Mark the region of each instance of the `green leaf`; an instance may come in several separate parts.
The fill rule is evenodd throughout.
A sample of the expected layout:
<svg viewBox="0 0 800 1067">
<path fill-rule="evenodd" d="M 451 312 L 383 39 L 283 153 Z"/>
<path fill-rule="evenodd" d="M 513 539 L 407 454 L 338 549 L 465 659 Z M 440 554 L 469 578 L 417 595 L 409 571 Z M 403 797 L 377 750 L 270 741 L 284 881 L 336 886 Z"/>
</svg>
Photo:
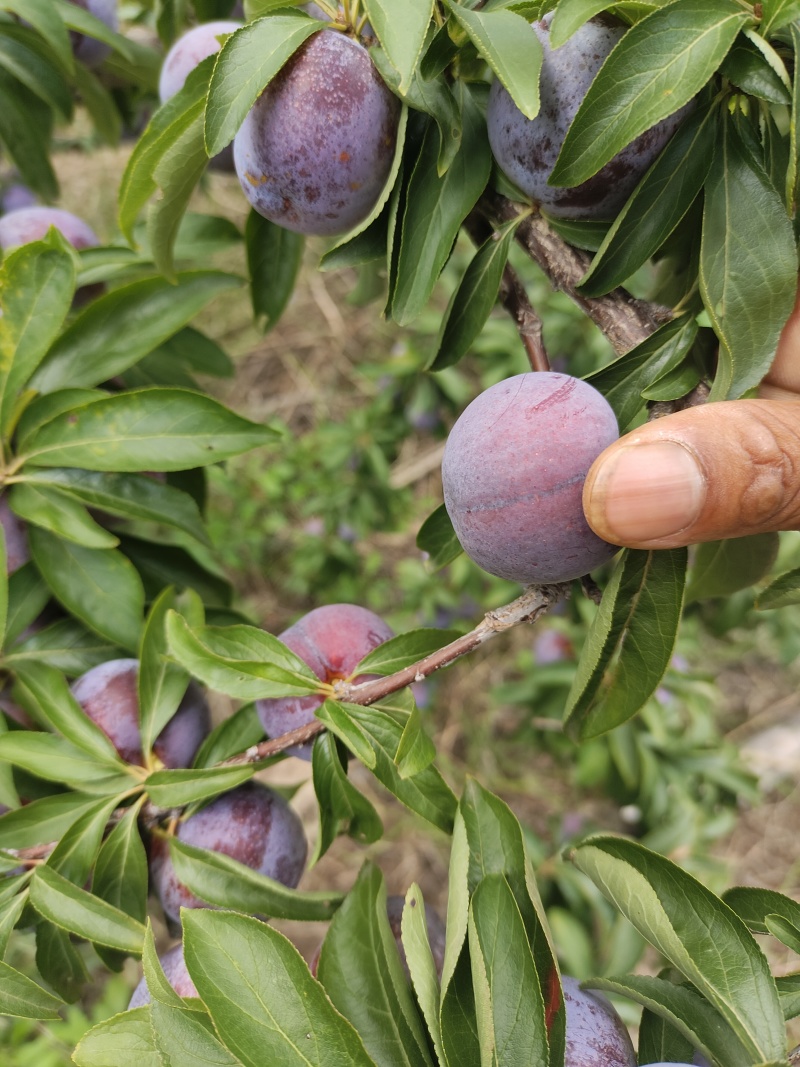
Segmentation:
<svg viewBox="0 0 800 1067">
<path fill-rule="evenodd" d="M 314 854 L 311 861 L 312 867 L 324 855 L 339 833 L 344 833 L 365 844 L 379 840 L 383 832 L 383 827 L 380 817 L 372 804 L 350 781 L 347 775 L 346 760 L 341 756 L 333 734 L 325 732 L 316 739 L 312 751 L 312 767 L 314 790 L 318 801 L 319 819 L 319 831 Z"/>
<path fill-rule="evenodd" d="M 403 969 L 386 912 L 386 888 L 380 871 L 370 863 L 364 865 L 354 886 L 333 919 L 320 954 L 318 976 L 334 1006 L 354 1027 L 361 1037 L 368 1053 L 378 1067 L 432 1067 L 425 1036 Z"/>
<path fill-rule="evenodd" d="M 143 925 L 123 912 L 76 886 L 47 866 L 40 866 L 35 872 L 31 882 L 31 903 L 42 916 L 62 928 L 90 941 L 136 955 L 141 954 L 145 930 Z"/>
<path fill-rule="evenodd" d="M 215 1035 L 205 1015 L 153 999 L 150 1008 L 155 1044 L 171 1067 L 241 1067 L 240 1061 L 222 1045 Z"/>
<path fill-rule="evenodd" d="M 85 884 L 91 872 L 101 845 L 108 822 L 118 803 L 116 796 L 109 799 L 107 797 L 97 803 L 80 817 L 66 832 L 47 859 L 47 864 L 68 880 L 78 885 Z"/>
<path fill-rule="evenodd" d="M 447 0 L 450 12 L 465 31 L 479 53 L 488 64 L 510 95 L 517 107 L 527 119 L 533 120 L 539 113 L 539 80 L 543 55 L 541 43 L 533 27 L 526 18 L 510 10 L 481 11 L 469 9 L 451 0 Z"/>
<path fill-rule="evenodd" d="M 24 975 L 3 962 L 0 962 L 0 1014 L 27 1019 L 60 1020 L 60 1009 L 66 1005 L 62 999 L 47 992 Z"/>
<path fill-rule="evenodd" d="M 61 493 L 88 506 L 125 519 L 146 521 L 170 526 L 186 533 L 201 544 L 209 546 L 210 542 L 197 503 L 186 493 L 146 475 L 90 471 L 73 468 L 49 468 L 25 472 L 21 477 L 21 484 L 56 488 Z"/>
<path fill-rule="evenodd" d="M 144 606 L 144 592 L 140 578 L 134 567 L 118 550 L 85 548 L 63 540 L 41 529 L 30 527 L 28 532 L 32 558 L 54 595 L 66 608 L 92 630 L 119 646 L 135 653 L 138 647 Z"/>
<path fill-rule="evenodd" d="M 368 737 L 358 723 L 354 721 L 349 712 L 352 706 L 332 699 L 326 699 L 315 712 L 317 718 L 366 766 L 373 771 L 377 761 Z"/>
<path fill-rule="evenodd" d="M 734 887 L 723 892 L 722 898 L 727 905 L 734 910 L 751 931 L 761 934 L 767 933 L 769 929 L 766 920 L 768 916 L 775 915 L 781 916 L 794 926 L 800 926 L 800 903 L 776 891 L 747 886 L 749 887 Z"/>
<path fill-rule="evenodd" d="M 209 767 L 243 751 L 264 739 L 264 729 L 257 715 L 255 704 L 250 703 L 240 708 L 225 719 L 210 733 L 201 746 L 194 760 L 194 767 Z"/>
<path fill-rule="evenodd" d="M 214 156 L 231 142 L 263 90 L 305 40 L 320 29 L 321 23 L 302 12 L 279 14 L 249 23 L 229 36 L 218 54 L 209 86 L 205 117 L 205 140 L 208 156 Z"/>
<path fill-rule="evenodd" d="M 121 34 L 113 30 L 103 21 L 89 11 L 73 3 L 69 0 L 55 0 L 60 14 L 67 27 L 106 44 L 112 49 L 134 62 L 137 54 L 131 50 L 130 42 Z"/>
<path fill-rule="evenodd" d="M 144 782 L 144 786 L 153 803 L 162 808 L 179 808 L 198 801 L 216 796 L 225 791 L 232 789 L 251 778 L 258 766 L 252 764 L 222 768 L 176 769 L 153 772 Z"/>
<path fill-rule="evenodd" d="M 416 544 L 419 549 L 429 555 L 428 564 L 433 571 L 438 570 L 450 563 L 463 552 L 444 504 L 434 510 L 423 523 L 417 535 Z"/>
<path fill-rule="evenodd" d="M 440 989 L 436 963 L 433 956 L 428 936 L 425 905 L 419 885 L 413 883 L 406 894 L 401 923 L 401 939 L 413 987 L 433 1044 L 440 1067 L 447 1063 L 443 1047 L 439 1014 Z"/>
<path fill-rule="evenodd" d="M 747 35 L 737 39 L 722 66 L 721 73 L 742 91 L 773 103 L 786 105 L 791 103 L 791 85 L 784 67 L 783 76 L 778 72 L 782 66 L 782 62 L 763 39 L 752 31 L 747 31 Z"/>
<path fill-rule="evenodd" d="M 644 405 L 641 392 L 664 374 L 680 365 L 691 348 L 698 333 L 697 323 L 692 316 L 682 315 L 666 323 L 633 349 L 618 358 L 608 365 L 586 376 L 585 380 L 601 392 L 612 407 L 621 428 L 627 427 Z"/>
<path fill-rule="evenodd" d="M 119 651 L 116 645 L 89 631 L 73 618 L 67 617 L 56 621 L 34 633 L 24 641 L 19 643 L 4 657 L 6 665 L 15 673 L 19 667 L 33 662 L 51 667 L 72 677 L 76 677 L 115 656 Z"/>
<path fill-rule="evenodd" d="M 0 847 L 7 849 L 23 848 L 59 840 L 74 822 L 97 803 L 97 796 L 68 792 L 33 800 L 23 807 L 0 816 Z"/>
<path fill-rule="evenodd" d="M 411 81 L 419 63 L 429 26 L 434 10 L 434 0 L 404 0 L 401 19 L 397 17 L 397 10 L 390 0 L 364 0 L 364 7 L 370 23 L 390 61 L 400 76 L 400 90 L 403 94 L 408 91 Z"/>
<path fill-rule="evenodd" d="M 36 967 L 43 979 L 62 997 L 71 1004 L 78 999 L 85 984 L 89 979 L 88 972 L 82 958 L 72 944 L 69 935 L 64 931 L 48 922 L 39 922 L 36 928 Z"/>
<path fill-rule="evenodd" d="M 748 1067 L 753 1059 L 733 1030 L 713 1007 L 691 987 L 674 984 L 661 978 L 638 976 L 620 978 L 594 979 L 587 983 L 591 988 L 631 998 L 675 1028 L 693 1048 L 729 1067 Z"/>
<path fill-rule="evenodd" d="M 470 904 L 469 942 L 476 1001 L 482 1063 L 497 1065 L 514 1062 L 523 1056 L 533 1063 L 549 1063 L 549 1053 L 544 1001 L 522 918 L 513 893 L 501 874 L 488 874 L 477 886 Z"/>
<path fill-rule="evenodd" d="M 81 100 L 91 119 L 99 139 L 105 144 L 112 147 L 118 146 L 122 133 L 122 118 L 112 95 L 95 74 L 79 62 L 75 69 L 76 86 Z"/>
<path fill-rule="evenodd" d="M 460 84 L 457 89 L 462 113 L 462 141 L 458 152 L 445 175 L 438 175 L 439 133 L 433 124 L 429 125 L 409 183 L 402 223 L 402 235 L 391 307 L 393 319 L 401 325 L 408 325 L 426 305 L 440 272 L 448 258 L 462 222 L 484 189 L 491 170 L 491 155 L 486 134 L 484 117 L 467 88 Z"/>
<path fill-rule="evenodd" d="M 370 652 L 357 666 L 353 673 L 357 676 L 364 674 L 390 675 L 414 664 L 442 648 L 462 635 L 459 631 L 423 628 L 392 637 Z"/>
<path fill-rule="evenodd" d="M 265 329 L 270 329 L 278 322 L 292 294 L 301 264 L 305 241 L 303 235 L 294 233 L 271 222 L 252 210 L 248 216 L 245 232 L 250 283 L 251 304 L 256 321 L 264 320 Z"/>
<path fill-rule="evenodd" d="M 760 592 L 756 600 L 756 607 L 761 610 L 765 610 L 800 603 L 800 568 L 796 568 L 780 576 L 768 585 L 766 589 Z"/>
<path fill-rule="evenodd" d="M 129 1067 L 133 1062 L 139 1067 L 164 1067 L 163 1060 L 155 1047 L 149 1007 L 142 1007 L 113 1016 L 92 1027 L 81 1039 L 72 1057 L 77 1067 Z"/>
<path fill-rule="evenodd" d="M 451 833 L 456 807 L 456 798 L 436 768 L 432 764 L 419 774 L 406 778 L 402 777 L 396 761 L 408 715 L 397 716 L 378 705 L 368 707 L 346 704 L 345 708 L 349 718 L 367 738 L 374 755 L 375 764 L 372 772 L 405 806 L 447 833 Z"/>
<path fill-rule="evenodd" d="M 8 577 L 8 592 L 7 615 L 5 626 L 5 647 L 10 646 L 41 613 L 50 596 L 49 591 L 32 562 L 29 562 Z"/>
<path fill-rule="evenodd" d="M 31 25 L 52 48 L 57 58 L 67 72 L 71 73 L 75 67 L 70 40 L 66 26 L 59 10 L 50 0 L 0 0 L 0 9 L 17 15 Z"/>
<path fill-rule="evenodd" d="M 796 953 L 800 952 L 800 929 L 780 915 L 768 915 L 765 920 L 768 932 Z"/>
<path fill-rule="evenodd" d="M 51 247 L 42 241 L 23 246 L 7 255 L 0 267 L 0 426 L 4 436 L 9 433 L 11 416 L 21 391 L 55 339 L 69 311 L 74 291 L 75 270 L 72 258 L 66 251 Z"/>
<path fill-rule="evenodd" d="M 609 6 L 608 0 L 562 0 L 558 3 L 549 30 L 551 48 L 555 49 L 561 47 L 583 24 L 596 15 L 606 10 Z"/>
<path fill-rule="evenodd" d="M 586 181 L 638 136 L 685 105 L 702 89 L 724 58 L 739 32 L 753 16 L 733 0 L 675 0 L 642 19 L 628 31 L 606 60 L 585 96 L 567 134 L 558 159 L 549 179 L 550 184 L 571 187 Z"/>
<path fill-rule="evenodd" d="M 775 532 L 701 544 L 695 549 L 686 596 L 686 602 L 729 596 L 758 582 L 769 572 L 776 559 L 779 545 L 779 537 Z"/>
<path fill-rule="evenodd" d="M 644 1063 L 668 1062 L 677 1063 L 683 1062 L 688 1063 L 695 1053 L 695 1046 L 687 1039 L 670 1023 L 646 1007 L 642 1013 L 640 1024 L 637 1053 L 639 1062 Z"/>
<path fill-rule="evenodd" d="M 251 914 L 266 914 L 273 918 L 303 921 L 327 921 L 341 904 L 340 894 L 318 891 L 306 892 L 290 889 L 281 883 L 257 872 L 224 854 L 191 846 L 173 837 L 170 841 L 170 854 L 178 881 L 187 886 L 191 892 L 212 904 Z"/>
<path fill-rule="evenodd" d="M 717 115 L 716 108 L 696 110 L 682 125 L 644 176 L 609 230 L 579 288 L 582 294 L 592 297 L 603 295 L 620 285 L 654 255 L 684 216 L 702 188 L 710 169 L 712 155 L 706 148 L 715 135 Z"/>
<path fill-rule="evenodd" d="M 71 90 L 61 70 L 52 62 L 52 53 L 49 48 L 43 47 L 39 37 L 26 28 L 14 25 L 2 24 L 0 28 L 0 65 L 30 90 L 55 112 L 61 122 L 68 123 L 72 120 L 73 107 Z"/>
<path fill-rule="evenodd" d="M 796 0 L 764 0 L 762 7 L 763 12 L 760 32 L 765 38 L 800 17 L 800 2 Z"/>
<path fill-rule="evenodd" d="M 800 972 L 787 975 L 777 976 L 776 981 L 784 1017 L 786 1021 L 796 1018 L 800 1013 Z"/>
<path fill-rule="evenodd" d="M 3 106 L 0 110 L 0 143 L 18 170 L 23 181 L 40 196 L 47 200 L 55 200 L 58 195 L 58 183 L 49 158 L 52 117 L 49 108 L 23 84 L 0 68 L 0 97 L 3 101 Z"/>
<path fill-rule="evenodd" d="M 265 443 L 276 434 L 273 430 L 240 417 L 212 398 L 184 389 L 152 388 L 112 395 L 64 412 L 37 430 L 27 442 L 26 463 L 39 467 L 73 466 L 102 471 L 174 471 L 209 465 Z"/>
<path fill-rule="evenodd" d="M 105 794 L 117 794 L 134 786 L 135 780 L 121 769 L 117 774 L 106 763 L 100 763 L 61 737 L 38 731 L 14 731 L 0 735 L 0 758 L 22 768 L 43 779 L 67 784 L 86 792 Z M 2 831 L 3 825 L 0 821 L 0 842 L 8 848 Z"/>
<path fill-rule="evenodd" d="M 659 685 L 673 653 L 682 611 L 687 555 L 685 548 L 656 551 L 626 551 L 616 567 L 588 633 L 566 704 L 565 728 L 572 736 L 584 739 L 601 734 L 628 720 L 638 711 Z M 616 655 L 616 661 L 611 672 L 609 666 Z"/>
<path fill-rule="evenodd" d="M 148 863 L 138 824 L 138 817 L 144 797 L 139 802 L 131 807 L 113 829 L 103 844 L 97 859 L 92 881 L 93 894 L 141 923 L 145 923 L 147 911 Z"/>
<path fill-rule="evenodd" d="M 504 226 L 484 242 L 470 262 L 457 288 L 452 295 L 441 326 L 435 356 L 429 368 L 435 371 L 454 365 L 466 354 L 481 331 L 496 301 L 508 257 L 509 249 L 516 227 L 524 216 L 520 215 Z"/>
<path fill-rule="evenodd" d="M 169 651 L 165 631 L 165 620 L 168 612 L 174 609 L 176 601 L 174 589 L 166 588 L 152 605 L 144 627 L 139 655 L 138 685 L 139 724 L 142 741 L 142 751 L 148 752 L 164 727 L 174 716 L 184 696 L 189 679 L 188 674 L 168 658 Z"/>
<path fill-rule="evenodd" d="M 414 701 L 395 754 L 395 761 L 401 778 L 406 779 L 420 774 L 432 763 L 436 756 L 436 747 L 424 730 L 419 709 Z"/>
<path fill-rule="evenodd" d="M 82 504 L 54 489 L 24 483 L 13 486 L 10 497 L 11 510 L 23 521 L 40 527 L 62 538 L 86 547 L 99 549 L 116 547 L 119 543 L 118 538 L 96 522 Z"/>
<path fill-rule="evenodd" d="M 772 362 L 781 331 L 794 305 L 798 265 L 792 225 L 783 205 L 768 176 L 747 149 L 732 121 L 725 121 L 723 136 L 718 140 L 706 188 L 699 277 L 702 298 L 720 342 L 719 365 L 710 396 L 711 401 L 736 398 L 760 381 Z"/>
<path fill-rule="evenodd" d="M 164 342 L 192 320 L 212 299 L 241 286 L 241 279 L 230 274 L 214 271 L 192 271 L 178 274 L 174 284 L 161 277 L 147 278 L 128 283 L 92 301 L 75 319 L 53 345 L 45 360 L 31 381 L 31 387 L 44 394 L 67 387 L 94 386 L 108 380 L 123 372 Z"/>
<path fill-rule="evenodd" d="M 601 891 L 678 970 L 715 1006 L 735 1032 L 748 1054 L 758 1062 L 782 1058 L 785 1049 L 782 1014 L 775 985 L 766 960 L 745 925 L 732 911 L 700 883 L 676 865 L 632 841 L 600 836 L 590 839 L 569 854 L 575 865 L 592 879 Z"/>
<path fill-rule="evenodd" d="M 204 626 L 192 629 L 182 616 L 170 611 L 166 621 L 166 632 L 172 655 L 195 677 L 214 690 L 246 700 L 315 693 L 319 690 L 320 681 L 306 665 L 275 637 L 255 627 L 242 625 L 223 627 Z"/>
<path fill-rule="evenodd" d="M 28 891 L 24 890 L 19 893 L 7 904 L 0 910 L 0 960 L 5 955 L 11 935 L 28 902 Z"/>
<path fill-rule="evenodd" d="M 121 548 L 136 567 L 144 581 L 147 597 L 154 600 L 165 587 L 174 586 L 179 590 L 190 590 L 196 593 L 205 605 L 226 609 L 230 606 L 232 591 L 231 585 L 217 572 L 210 569 L 207 561 L 201 563 L 183 548 L 163 543 L 158 544 L 128 535 L 121 535 Z"/>
<path fill-rule="evenodd" d="M 249 917 L 218 912 L 195 910 L 183 912 L 185 958 L 188 970 L 224 1044 L 238 1057 L 244 1067 L 263 1067 L 267 1063 L 290 1067 L 374 1067 L 357 1032 L 333 1007 L 319 983 L 312 978 L 307 965 L 292 944 L 275 930 Z"/>
</svg>

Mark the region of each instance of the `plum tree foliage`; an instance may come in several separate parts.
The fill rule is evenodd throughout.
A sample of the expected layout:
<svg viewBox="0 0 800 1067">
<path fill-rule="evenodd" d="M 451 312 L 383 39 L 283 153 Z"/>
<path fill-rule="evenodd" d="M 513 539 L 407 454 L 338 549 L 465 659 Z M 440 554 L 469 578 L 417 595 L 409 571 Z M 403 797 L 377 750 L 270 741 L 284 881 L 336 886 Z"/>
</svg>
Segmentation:
<svg viewBox="0 0 800 1067">
<path fill-rule="evenodd" d="M 453 791 L 410 686 L 574 595 L 588 624 L 564 708 L 564 731 L 576 742 L 604 734 L 623 739 L 662 681 L 674 652 L 686 596 L 727 596 L 770 575 L 778 536 L 663 552 L 618 552 L 588 531 L 579 492 L 591 459 L 640 420 L 699 401 L 739 398 L 763 378 L 796 297 L 800 8 L 788 0 L 641 0 L 347 0 L 303 6 L 290 0 L 0 0 L 0 148 L 3 156 L 0 285 L 0 1015 L 49 1023 L 84 993 L 89 949 L 112 972 L 141 957 L 144 975 L 128 1009 L 91 1027 L 71 1053 L 77 1067 L 182 1067 L 199 1063 L 327 1067 L 623 1067 L 704 1062 L 717 1067 L 789 1067 L 786 1022 L 800 1015 L 799 974 L 773 976 L 756 934 L 800 950 L 800 904 L 775 891 L 735 887 L 719 898 L 685 869 L 631 837 L 595 833 L 570 847 L 568 907 L 585 897 L 630 922 L 625 937 L 652 944 L 664 970 L 636 975 L 618 937 L 612 972 L 582 982 L 559 975 L 569 953 L 542 903 L 526 830 L 506 804 L 471 778 Z M 418 531 L 432 571 L 467 553 L 479 567 L 526 587 L 465 633 L 426 629 L 397 634 L 362 605 L 321 603 L 276 636 L 239 613 L 213 562 L 205 512 L 205 469 L 282 438 L 221 404 L 200 383 L 233 373 L 230 357 L 193 323 L 200 312 L 248 279 L 254 321 L 271 328 L 291 298 L 307 235 L 323 269 L 353 268 L 393 322 L 408 327 L 424 313 L 455 246 L 477 246 L 453 291 L 423 378 L 432 383 L 474 349 L 495 304 L 518 325 L 521 374 L 504 375 L 476 398 L 462 395 L 443 463 L 444 501 Z M 308 852 L 302 819 L 270 775 L 274 762 L 309 754 L 319 816 L 314 863 L 345 833 L 367 845 L 381 838 L 381 820 L 351 771 L 358 763 L 417 818 L 452 840 L 445 930 L 413 883 L 399 903 L 368 859 L 345 894 L 302 887 Z M 53 144 L 81 108 L 100 142 L 134 141 L 117 196 L 119 236 L 103 247 L 85 222 L 59 210 Z M 552 372 L 537 312 L 515 266 L 526 255 L 601 328 L 617 356 L 580 379 L 581 360 Z M 207 166 L 232 151 L 249 214 L 245 231 L 187 209 Z M 314 970 L 267 918 L 329 924 Z M 800 601 L 800 569 L 780 573 L 759 595 L 766 608 Z M 205 690 L 228 696 L 237 710 L 211 728 Z M 235 272 L 209 267 L 209 243 L 241 258 Z M 175 936 L 159 958 L 151 918 Z M 35 961 L 13 950 L 18 937 L 36 939 Z M 626 1024 L 638 1020 L 636 1052 Z"/>
</svg>

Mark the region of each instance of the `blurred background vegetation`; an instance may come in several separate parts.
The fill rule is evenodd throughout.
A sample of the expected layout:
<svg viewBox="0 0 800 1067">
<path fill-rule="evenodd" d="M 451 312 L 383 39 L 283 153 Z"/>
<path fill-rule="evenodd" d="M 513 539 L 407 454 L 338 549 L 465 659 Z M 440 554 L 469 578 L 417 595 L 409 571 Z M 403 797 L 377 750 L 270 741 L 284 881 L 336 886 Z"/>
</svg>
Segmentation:
<svg viewBox="0 0 800 1067">
<path fill-rule="evenodd" d="M 560 732 L 560 718 L 579 646 L 595 606 L 580 596 L 532 629 L 520 628 L 418 687 L 416 695 L 438 749 L 441 770 L 456 789 L 470 774 L 508 801 L 524 825 L 564 969 L 579 978 L 652 966 L 640 936 L 560 856 L 563 849 L 596 828 L 629 833 L 681 863 L 717 891 L 733 883 L 757 883 L 796 895 L 800 885 L 794 829 L 800 819 L 800 774 L 800 607 L 758 613 L 751 591 L 689 607 L 671 668 L 656 696 L 637 719 L 604 738 L 577 747 Z M 514 326 L 497 310 L 470 355 L 456 368 L 428 375 L 442 313 L 468 259 L 460 238 L 427 312 L 407 331 L 388 324 L 381 317 L 381 277 L 372 270 L 318 273 L 322 243 L 309 242 L 299 285 L 281 322 L 266 335 L 253 326 L 246 290 L 211 307 L 197 324 L 222 345 L 236 363 L 232 378 L 203 383 L 238 411 L 281 430 L 277 443 L 210 471 L 208 513 L 218 569 L 235 587 L 235 606 L 252 621 L 277 634 L 304 612 L 323 603 L 353 601 L 380 613 L 399 632 L 424 625 L 470 629 L 486 611 L 515 597 L 517 587 L 484 574 L 463 556 L 434 574 L 414 542 L 423 519 L 441 502 L 440 461 L 447 430 L 479 389 L 528 368 Z M 90 1023 L 124 1009 L 139 975 L 133 962 L 110 981 L 87 945 L 81 948 L 97 982 L 59 1025 L 0 1019 L 0 1047 L 6 1067 L 61 1067 Z M 449 843 L 390 802 L 358 765 L 353 773 L 384 819 L 387 835 L 369 850 L 395 893 L 418 881 L 428 902 L 444 913 Z M 79 123 L 64 136 L 54 162 L 64 191 L 59 205 L 84 216 L 107 243 L 121 242 L 114 222 L 116 190 L 130 149 L 91 148 Z M 513 257 L 544 323 L 545 341 L 555 367 L 581 376 L 611 359 L 610 348 L 597 330 L 524 259 Z M 365 855 L 364 846 L 343 838 L 303 880 L 302 888 L 349 887 Z M 234 177 L 210 173 L 192 208 L 243 225 L 246 206 Z M 268 775 L 291 791 L 313 837 L 315 812 L 309 765 L 289 758 Z M 208 248 L 216 265 L 241 272 L 243 248 L 230 230 Z M 281 924 L 308 957 L 322 938 L 320 929 Z M 800 562 L 800 535 L 785 535 L 777 571 Z M 31 966 L 33 937 L 17 941 L 15 967 Z"/>
</svg>

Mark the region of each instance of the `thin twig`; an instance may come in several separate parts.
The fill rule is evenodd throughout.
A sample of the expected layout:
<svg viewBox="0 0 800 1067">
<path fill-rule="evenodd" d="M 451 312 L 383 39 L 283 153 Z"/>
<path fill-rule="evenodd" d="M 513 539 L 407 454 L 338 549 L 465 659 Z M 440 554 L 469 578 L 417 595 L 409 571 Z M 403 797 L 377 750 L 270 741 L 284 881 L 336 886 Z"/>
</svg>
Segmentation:
<svg viewBox="0 0 800 1067">
<path fill-rule="evenodd" d="M 364 706 L 373 704 L 414 682 L 420 681 L 465 655 L 473 651 L 495 636 L 523 623 L 533 623 L 568 594 L 571 586 L 567 584 L 529 587 L 519 598 L 502 608 L 488 612 L 473 630 L 412 665 L 386 677 L 364 683 L 337 682 L 334 687 L 335 699 Z M 316 720 L 304 726 L 277 737 L 253 746 L 246 751 L 224 761 L 221 765 L 228 766 L 258 762 L 279 754 L 291 747 L 308 742 L 326 729 L 324 722 Z"/>
<path fill-rule="evenodd" d="M 672 311 L 668 308 L 634 298 L 621 287 L 600 298 L 586 298 L 576 288 L 589 267 L 590 255 L 572 247 L 557 234 L 542 217 L 533 215 L 521 220 L 515 232 L 515 239 L 531 258 L 544 270 L 554 287 L 569 296 L 600 328 L 616 351 L 621 354 L 630 350 L 647 338 L 656 328 L 672 318 Z M 519 205 L 489 189 L 480 199 L 477 209 L 495 226 L 511 221 L 521 213 Z"/>
</svg>

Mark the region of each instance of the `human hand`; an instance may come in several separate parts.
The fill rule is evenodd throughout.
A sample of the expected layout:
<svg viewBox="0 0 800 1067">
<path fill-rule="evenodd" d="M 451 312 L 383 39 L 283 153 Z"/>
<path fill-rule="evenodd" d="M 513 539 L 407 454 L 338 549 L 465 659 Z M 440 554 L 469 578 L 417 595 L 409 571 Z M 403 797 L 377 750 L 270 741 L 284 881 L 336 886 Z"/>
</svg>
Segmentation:
<svg viewBox="0 0 800 1067">
<path fill-rule="evenodd" d="M 588 522 L 596 533 L 611 543 L 634 548 L 667 548 L 766 532 L 800 528 L 800 297 L 783 331 L 774 362 L 759 391 L 759 399 L 714 403 L 687 409 L 651 422 L 624 436 L 601 453 L 588 472 L 582 501 Z"/>
</svg>

